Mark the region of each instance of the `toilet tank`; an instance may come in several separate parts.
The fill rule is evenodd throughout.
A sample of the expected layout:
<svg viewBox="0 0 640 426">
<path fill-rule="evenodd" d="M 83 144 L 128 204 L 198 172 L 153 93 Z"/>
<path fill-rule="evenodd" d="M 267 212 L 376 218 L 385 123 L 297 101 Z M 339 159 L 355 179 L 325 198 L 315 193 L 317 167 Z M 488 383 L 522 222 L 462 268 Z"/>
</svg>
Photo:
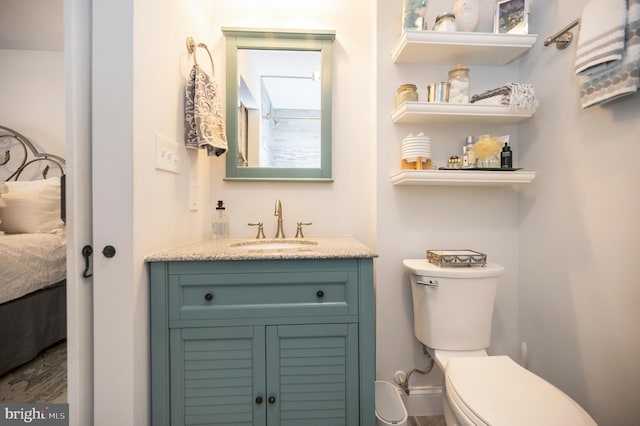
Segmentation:
<svg viewBox="0 0 640 426">
<path fill-rule="evenodd" d="M 502 266 L 490 263 L 483 267 L 439 267 L 430 263 L 427 259 L 409 259 L 402 262 L 410 275 L 413 303 L 415 337 L 425 345 L 433 349 L 450 350 L 475 350 L 487 348 L 490 344 L 491 329 L 497 283 L 504 270 Z"/>
</svg>

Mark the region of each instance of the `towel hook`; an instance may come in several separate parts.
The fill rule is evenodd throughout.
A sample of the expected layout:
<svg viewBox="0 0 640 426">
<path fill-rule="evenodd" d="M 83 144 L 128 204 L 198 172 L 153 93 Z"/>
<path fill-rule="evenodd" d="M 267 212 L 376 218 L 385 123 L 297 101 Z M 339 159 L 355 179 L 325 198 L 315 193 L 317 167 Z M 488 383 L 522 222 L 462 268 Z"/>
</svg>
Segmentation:
<svg viewBox="0 0 640 426">
<path fill-rule="evenodd" d="M 570 30 L 576 26 L 580 24 L 580 18 L 578 18 L 572 22 L 552 36 L 547 38 L 544 43 L 545 48 L 552 43 L 556 44 L 557 49 L 564 49 L 570 45 L 573 40 L 574 36 Z"/>
<path fill-rule="evenodd" d="M 187 37 L 186 42 L 187 49 L 190 54 L 193 54 L 195 63 L 197 66 L 197 58 L 196 51 L 198 47 L 203 48 L 207 53 L 210 59 L 212 70 L 212 76 L 215 70 L 214 65 L 213 57 L 206 44 L 202 43 L 198 43 L 197 45 L 192 37 Z"/>
</svg>

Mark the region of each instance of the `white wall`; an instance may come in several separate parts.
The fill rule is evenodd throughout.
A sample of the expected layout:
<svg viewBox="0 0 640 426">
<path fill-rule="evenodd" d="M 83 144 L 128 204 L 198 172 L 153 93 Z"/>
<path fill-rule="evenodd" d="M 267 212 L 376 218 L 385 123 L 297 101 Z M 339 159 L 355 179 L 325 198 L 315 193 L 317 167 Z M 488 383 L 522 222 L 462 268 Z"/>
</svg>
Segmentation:
<svg viewBox="0 0 640 426">
<path fill-rule="evenodd" d="M 514 165 L 529 168 L 533 166 L 518 159 L 521 143 L 517 126 L 460 125 L 401 125 L 392 123 L 390 117 L 397 87 L 406 83 L 417 84 L 420 98 L 424 100 L 427 84 L 447 79 L 447 71 L 455 65 L 392 64 L 391 52 L 400 34 L 402 2 L 381 1 L 377 2 L 377 147 L 377 233 L 379 258 L 376 273 L 377 309 L 377 379 L 392 380 L 394 371 L 426 367 L 427 359 L 422 353 L 422 347 L 413 334 L 413 312 L 408 274 L 403 269 L 402 260 L 408 258 L 425 258 L 427 249 L 468 248 L 487 253 L 489 261 L 503 265 L 507 269 L 498 288 L 490 353 L 507 354 L 517 360 L 518 249 L 519 243 L 518 194 L 510 188 L 409 187 L 392 185 L 388 176 L 400 169 L 401 140 L 409 134 L 422 131 L 431 136 L 433 161 L 442 167 L 450 155 L 460 155 L 466 135 L 491 134 L 495 135 L 510 134 L 514 151 Z M 520 81 L 517 63 L 502 67 L 470 66 L 471 92 L 476 93 L 512 81 Z M 493 2 L 483 1 L 479 31 L 491 31 Z M 427 376 L 412 375 L 411 385 L 429 384 L 440 385 L 442 377 L 437 368 Z M 430 28 L 436 15 L 450 8 L 450 2 L 442 0 L 428 2 L 428 19 Z"/>
<path fill-rule="evenodd" d="M 364 0 L 346 2 L 335 0 L 315 0 L 309 1 L 279 0 L 266 3 L 256 0 L 242 0 L 231 3 L 220 0 L 211 0 L 213 37 L 208 43 L 216 62 L 216 74 L 219 84 L 225 86 L 225 40 L 220 30 L 222 26 L 234 27 L 328 29 L 337 31 L 334 44 L 333 131 L 333 183 L 313 183 L 223 182 L 225 167 L 225 157 L 211 159 L 211 202 L 220 199 L 225 200 L 231 220 L 230 231 L 232 236 L 255 236 L 255 228 L 247 226 L 248 222 L 263 220 L 267 237 L 275 235 L 276 219 L 273 215 L 275 200 L 281 198 L 284 214 L 285 234 L 291 237 L 295 235 L 297 220 L 314 222 L 305 231 L 305 235 L 351 235 L 368 244 L 372 243 L 375 184 L 373 177 L 372 157 L 374 153 L 375 131 L 370 108 L 375 104 L 372 19 L 375 8 Z"/>
<path fill-rule="evenodd" d="M 134 95 L 133 113 L 134 117 L 133 147 L 134 169 L 134 264 L 132 293 L 135 325 L 133 346 L 136 377 L 134 391 L 134 425 L 148 424 L 149 384 L 148 372 L 149 366 L 148 282 L 147 269 L 141 260 L 151 252 L 205 238 L 209 200 L 209 165 L 205 153 L 185 149 L 184 144 L 184 91 L 192 60 L 186 48 L 186 38 L 190 36 L 197 41 L 206 41 L 210 34 L 210 23 L 207 18 L 211 13 L 211 6 L 207 0 L 189 1 L 172 0 L 160 2 L 136 1 L 134 9 L 134 66 L 133 73 Z M 180 171 L 178 175 L 155 170 L 155 142 L 157 133 L 179 144 Z M 198 202 L 199 210 L 190 212 L 191 196 Z M 204 58 L 200 52 L 200 64 Z"/>
<path fill-rule="evenodd" d="M 94 52 L 93 89 L 94 195 L 94 242 L 99 251 L 107 242 L 116 246 L 117 256 L 107 261 L 99 253 L 94 264 L 95 312 L 95 402 L 96 424 L 149 425 L 149 363 L 148 278 L 144 257 L 151 252 L 204 238 L 208 198 L 208 163 L 198 153 L 186 150 L 183 145 L 184 89 L 190 63 L 185 41 L 188 36 L 205 41 L 209 35 L 211 10 L 206 0 L 186 2 L 178 1 L 151 2 L 122 0 L 94 3 Z M 173 174 L 155 170 L 155 134 L 160 134 L 179 143 L 180 172 Z M 199 211 L 190 211 L 189 193 L 195 183 L 194 196 L 201 207 Z"/>
<path fill-rule="evenodd" d="M 0 49 L 0 106 L 0 125 L 14 129 L 31 140 L 39 150 L 65 157 L 64 90 L 64 68 L 62 51 L 39 50 Z"/>
<path fill-rule="evenodd" d="M 528 344 L 530 369 L 558 386 L 578 401 L 602 425 L 636 425 L 640 414 L 640 365 L 637 360 L 640 349 L 640 288 L 636 270 L 638 243 L 640 239 L 638 188 L 640 173 L 635 154 L 638 150 L 640 94 L 606 106 L 583 110 L 579 106 L 578 82 L 572 72 L 576 43 L 563 51 L 542 46 L 543 40 L 579 16 L 587 0 L 536 0 L 532 12 L 533 31 L 541 35 L 533 50 L 521 63 L 521 75 L 535 84 L 541 107 L 532 120 L 522 127 L 521 160 L 538 170 L 536 181 L 522 193 L 520 212 L 520 265 L 519 330 L 520 340 Z"/>
</svg>

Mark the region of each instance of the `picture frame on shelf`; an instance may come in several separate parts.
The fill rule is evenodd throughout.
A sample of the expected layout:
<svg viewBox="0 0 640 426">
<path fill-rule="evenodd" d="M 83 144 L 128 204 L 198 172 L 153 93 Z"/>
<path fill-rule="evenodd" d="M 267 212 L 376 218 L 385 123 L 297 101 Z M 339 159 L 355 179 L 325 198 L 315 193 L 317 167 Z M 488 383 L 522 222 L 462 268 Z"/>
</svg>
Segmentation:
<svg viewBox="0 0 640 426">
<path fill-rule="evenodd" d="M 494 33 L 499 34 L 528 34 L 529 0 L 497 0 L 495 5 L 494 22 Z"/>
</svg>

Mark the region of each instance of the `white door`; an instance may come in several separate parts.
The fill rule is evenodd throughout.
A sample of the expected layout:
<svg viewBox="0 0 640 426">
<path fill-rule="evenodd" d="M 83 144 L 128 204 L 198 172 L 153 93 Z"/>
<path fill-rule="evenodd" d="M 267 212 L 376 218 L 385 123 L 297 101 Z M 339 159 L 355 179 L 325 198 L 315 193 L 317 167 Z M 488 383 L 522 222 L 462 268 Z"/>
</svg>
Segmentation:
<svg viewBox="0 0 640 426">
<path fill-rule="evenodd" d="M 94 256 L 93 263 L 93 426 L 134 426 L 136 415 L 147 412 L 147 407 L 139 403 L 139 396 L 134 393 L 137 369 L 134 354 L 137 342 L 146 342 L 134 333 L 134 325 L 141 320 L 134 317 L 140 299 L 134 290 L 133 229 L 133 68 L 134 53 L 133 20 L 134 2 L 130 0 L 92 0 L 91 124 L 92 130 L 92 220 Z M 112 254 L 106 253 L 109 246 L 116 251 Z"/>
<path fill-rule="evenodd" d="M 117 22 L 132 20 L 133 9 L 131 0 L 65 0 L 65 78 L 67 105 L 69 220 L 68 293 L 69 397 L 71 425 L 93 426 L 133 425 L 134 412 L 133 377 L 134 366 L 131 350 L 134 344 L 132 308 L 137 299 L 132 293 L 132 135 L 132 25 L 117 26 Z M 84 245 L 93 246 L 91 278 L 83 278 L 84 260 L 80 254 Z M 105 254 L 107 246 L 115 248 L 115 255 Z"/>
<path fill-rule="evenodd" d="M 87 426 L 93 424 L 93 302 L 92 279 L 84 277 L 85 263 L 81 255 L 82 248 L 92 242 L 91 199 L 91 0 L 64 0 L 64 43 L 66 123 L 67 157 L 67 313 L 68 393 L 70 426 Z"/>
</svg>

